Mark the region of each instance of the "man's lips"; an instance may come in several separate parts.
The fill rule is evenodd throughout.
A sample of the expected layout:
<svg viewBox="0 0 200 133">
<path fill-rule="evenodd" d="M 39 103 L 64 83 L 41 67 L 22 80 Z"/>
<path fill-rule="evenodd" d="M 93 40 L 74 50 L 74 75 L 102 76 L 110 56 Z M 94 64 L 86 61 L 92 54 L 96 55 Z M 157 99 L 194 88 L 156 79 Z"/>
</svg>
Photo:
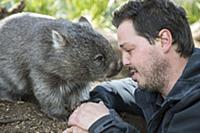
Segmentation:
<svg viewBox="0 0 200 133">
<path fill-rule="evenodd" d="M 133 68 L 129 68 L 129 76 L 132 77 L 136 72 L 137 74 L 137 70 Z"/>
</svg>

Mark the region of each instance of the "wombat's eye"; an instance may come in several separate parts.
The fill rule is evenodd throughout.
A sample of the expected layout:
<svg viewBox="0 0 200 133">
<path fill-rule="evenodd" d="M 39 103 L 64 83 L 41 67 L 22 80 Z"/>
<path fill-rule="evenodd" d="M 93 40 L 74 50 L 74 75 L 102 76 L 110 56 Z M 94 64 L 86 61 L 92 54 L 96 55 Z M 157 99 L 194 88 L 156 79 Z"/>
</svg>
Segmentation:
<svg viewBox="0 0 200 133">
<path fill-rule="evenodd" d="M 97 54 L 94 59 L 96 61 L 103 62 L 105 59 L 103 55 L 101 54 Z"/>
</svg>

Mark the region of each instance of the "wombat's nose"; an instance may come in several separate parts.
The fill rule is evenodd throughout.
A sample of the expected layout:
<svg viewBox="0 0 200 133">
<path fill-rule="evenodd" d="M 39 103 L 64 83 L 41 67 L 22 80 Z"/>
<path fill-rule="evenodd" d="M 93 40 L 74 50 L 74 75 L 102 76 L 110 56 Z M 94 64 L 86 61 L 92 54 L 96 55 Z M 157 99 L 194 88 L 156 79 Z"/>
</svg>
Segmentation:
<svg viewBox="0 0 200 133">
<path fill-rule="evenodd" d="M 106 77 L 110 78 L 111 77 L 117 75 L 121 70 L 123 65 L 121 60 L 116 61 L 118 62 L 112 62 L 109 66 L 109 72 L 108 72 Z"/>
</svg>

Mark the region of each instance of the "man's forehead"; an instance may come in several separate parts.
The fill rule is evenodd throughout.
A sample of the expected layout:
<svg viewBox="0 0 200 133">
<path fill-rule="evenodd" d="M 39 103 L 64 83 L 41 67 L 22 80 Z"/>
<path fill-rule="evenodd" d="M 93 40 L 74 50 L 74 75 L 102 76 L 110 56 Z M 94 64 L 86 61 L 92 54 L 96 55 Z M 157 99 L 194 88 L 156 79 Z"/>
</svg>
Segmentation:
<svg viewBox="0 0 200 133">
<path fill-rule="evenodd" d="M 133 29 L 133 25 L 131 20 L 124 20 L 119 26 L 117 29 L 117 31 L 123 31 L 124 29 L 128 29 L 127 30 L 131 28 L 132 27 Z"/>
<path fill-rule="evenodd" d="M 127 20 L 127 21 L 122 22 L 119 26 L 117 30 L 117 34 L 118 40 L 121 40 L 130 38 L 135 35 L 137 35 L 137 34 L 132 23 L 132 22 Z"/>
</svg>

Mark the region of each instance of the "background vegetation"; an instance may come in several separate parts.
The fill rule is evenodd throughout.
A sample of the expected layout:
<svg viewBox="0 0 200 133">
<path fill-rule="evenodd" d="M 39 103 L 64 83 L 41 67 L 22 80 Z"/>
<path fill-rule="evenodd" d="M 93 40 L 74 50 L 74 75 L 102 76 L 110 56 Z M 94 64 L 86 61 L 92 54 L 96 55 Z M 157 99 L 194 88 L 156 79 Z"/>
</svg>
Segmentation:
<svg viewBox="0 0 200 133">
<path fill-rule="evenodd" d="M 186 11 L 187 15 L 188 15 L 188 19 L 190 23 L 191 24 L 199 20 L 200 18 L 200 0 L 176 0 L 176 1 L 179 5 L 183 6 Z"/>
<path fill-rule="evenodd" d="M 95 27 L 111 29 L 115 29 L 114 28 L 111 23 L 112 12 L 118 7 L 128 0 L 25 0 L 26 4 L 24 11 L 34 12 L 51 15 L 52 16 L 66 18 L 71 20 L 75 20 L 79 18 L 81 16 L 85 16 L 92 22 Z M 188 15 L 189 22 L 192 24 L 200 19 L 200 0 L 175 0 L 179 5 L 183 6 L 186 11 Z M 1 0 L 0 3 L 0 7 L 6 7 L 8 10 L 21 0 Z"/>
</svg>

